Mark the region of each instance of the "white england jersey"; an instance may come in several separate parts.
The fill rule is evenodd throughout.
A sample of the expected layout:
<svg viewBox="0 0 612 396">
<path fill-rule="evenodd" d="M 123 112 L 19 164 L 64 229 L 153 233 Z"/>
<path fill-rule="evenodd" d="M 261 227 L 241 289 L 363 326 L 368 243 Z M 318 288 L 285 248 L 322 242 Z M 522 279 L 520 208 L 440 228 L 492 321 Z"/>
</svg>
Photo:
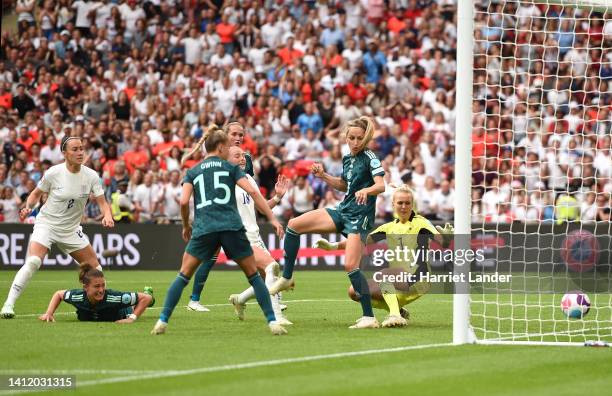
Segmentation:
<svg viewBox="0 0 612 396">
<path fill-rule="evenodd" d="M 245 191 L 236 184 L 235 193 L 238 211 L 246 230 L 246 234 L 249 241 L 255 241 L 260 239 L 259 232 L 259 228 L 257 223 L 254 202 L 253 198 Z M 253 187 L 258 188 L 256 181 L 251 176 L 247 174 L 246 177 Z"/>
<path fill-rule="evenodd" d="M 64 162 L 48 169 L 38 184 L 39 189 L 48 194 L 48 198 L 36 218 L 35 224 L 42 224 L 50 226 L 56 234 L 72 234 L 79 226 L 90 192 L 96 197 L 104 194 L 98 174 L 92 169 L 82 165 L 78 173 L 73 173 L 68 170 Z"/>
</svg>

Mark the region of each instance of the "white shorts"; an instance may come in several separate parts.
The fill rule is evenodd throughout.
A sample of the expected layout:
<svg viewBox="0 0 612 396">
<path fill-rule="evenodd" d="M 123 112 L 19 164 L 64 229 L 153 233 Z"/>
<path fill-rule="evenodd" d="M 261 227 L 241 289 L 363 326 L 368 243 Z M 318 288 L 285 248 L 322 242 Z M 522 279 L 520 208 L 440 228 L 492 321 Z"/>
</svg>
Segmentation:
<svg viewBox="0 0 612 396">
<path fill-rule="evenodd" d="M 262 249 L 266 251 L 268 251 L 266 246 L 261 238 L 261 237 L 258 233 L 256 236 L 251 234 L 247 233 L 247 238 L 251 246 L 255 246 Z"/>
<path fill-rule="evenodd" d="M 43 224 L 35 224 L 33 230 L 30 240 L 38 243 L 50 249 L 54 243 L 63 253 L 69 254 L 73 252 L 84 248 L 90 245 L 88 238 L 83 232 L 80 225 L 74 232 L 64 233 L 58 233 L 53 231 L 50 226 Z"/>
</svg>

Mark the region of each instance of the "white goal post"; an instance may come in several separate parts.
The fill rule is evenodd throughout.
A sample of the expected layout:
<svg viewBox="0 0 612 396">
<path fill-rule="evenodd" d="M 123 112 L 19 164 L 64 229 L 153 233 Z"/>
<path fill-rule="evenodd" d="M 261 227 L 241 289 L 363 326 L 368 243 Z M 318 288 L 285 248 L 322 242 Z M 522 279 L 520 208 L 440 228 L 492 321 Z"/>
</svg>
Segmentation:
<svg viewBox="0 0 612 396">
<path fill-rule="evenodd" d="M 603 197 L 610 202 L 610 193 L 600 189 L 611 187 L 609 173 L 600 171 L 592 160 L 601 156 L 598 150 L 608 150 L 610 132 L 607 122 L 612 122 L 612 103 L 605 104 L 599 89 L 612 96 L 612 78 L 593 73 L 591 56 L 599 56 L 600 72 L 612 63 L 612 49 L 603 43 L 612 43 L 612 0 L 458 0 L 455 154 L 455 249 L 469 249 L 469 240 L 459 236 L 485 237 L 491 233 L 504 236 L 506 241 L 534 244 L 539 260 L 530 261 L 528 252 L 513 251 L 505 268 L 520 282 L 497 288 L 470 290 L 469 284 L 456 284 L 453 299 L 453 343 L 568 345 L 612 342 L 612 271 L 608 268 L 606 289 L 581 290 L 591 298 L 591 312 L 582 319 L 574 320 L 565 317 L 560 307 L 565 285 L 569 288 L 591 277 L 592 272 L 574 273 L 570 265 L 555 262 L 560 253 L 557 239 L 595 227 L 610 233 L 612 223 L 590 222 L 559 210 L 560 196 L 576 197 L 578 214 L 586 196 Z M 473 133 L 480 128 L 483 132 L 484 153 L 473 151 Z M 581 153 L 568 160 L 565 151 L 575 150 L 574 140 L 580 144 Z M 588 178 L 585 167 L 593 171 L 594 187 L 585 182 Z M 482 177 L 482 184 L 472 185 L 474 170 Z M 467 273 L 471 268 L 455 265 L 454 273 Z M 492 201 L 494 213 L 488 213 L 482 208 Z M 529 146 L 542 136 L 543 147 Z M 561 130 L 567 120 L 576 130 Z M 551 255 L 541 260 L 540 253 L 551 249 Z M 612 246 L 609 242 L 600 249 L 610 252 Z M 502 259 L 489 262 L 495 269 Z M 510 59 L 508 45 L 517 56 Z M 484 191 L 495 190 L 483 200 Z M 522 35 L 528 38 L 527 43 L 521 42 Z M 505 167 L 504 160 L 512 165 Z"/>
</svg>

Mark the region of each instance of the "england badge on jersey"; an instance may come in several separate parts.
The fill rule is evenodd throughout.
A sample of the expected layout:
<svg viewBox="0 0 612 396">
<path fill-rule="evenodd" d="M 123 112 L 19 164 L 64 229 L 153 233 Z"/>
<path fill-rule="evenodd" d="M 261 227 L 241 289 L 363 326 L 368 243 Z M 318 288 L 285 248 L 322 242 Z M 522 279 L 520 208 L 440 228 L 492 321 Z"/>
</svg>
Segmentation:
<svg viewBox="0 0 612 396">
<path fill-rule="evenodd" d="M 88 197 L 89 195 L 89 193 L 87 185 L 81 185 L 81 197 L 84 198 Z"/>
</svg>

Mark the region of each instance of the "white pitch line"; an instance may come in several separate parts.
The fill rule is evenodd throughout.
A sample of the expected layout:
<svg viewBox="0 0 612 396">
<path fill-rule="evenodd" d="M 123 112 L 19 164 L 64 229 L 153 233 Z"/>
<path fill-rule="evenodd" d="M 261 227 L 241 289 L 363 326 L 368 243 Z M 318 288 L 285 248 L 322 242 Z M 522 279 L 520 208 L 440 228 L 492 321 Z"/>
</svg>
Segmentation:
<svg viewBox="0 0 612 396">
<path fill-rule="evenodd" d="M 592 327 L 590 328 L 586 328 L 571 330 L 561 330 L 556 332 L 540 333 L 531 333 L 523 334 L 512 336 L 490 339 L 487 341 L 512 341 L 517 339 L 532 338 L 542 337 L 549 336 L 567 336 L 576 333 L 584 333 L 594 331 L 600 331 L 611 330 L 612 327 Z M 559 342 L 562 343 L 563 341 Z"/>
<path fill-rule="evenodd" d="M 80 382 L 77 382 L 77 387 L 81 387 L 105 384 L 120 383 L 148 379 L 153 379 L 173 377 L 243 369 L 297 363 L 316 361 L 339 358 L 398 352 L 452 346 L 452 343 L 440 343 L 438 344 L 430 344 L 368 350 L 318 355 L 305 356 L 301 357 L 270 360 L 258 361 L 245 363 L 198 368 L 185 370 L 173 370 L 149 373 L 137 375 L 118 377 Z"/>
<path fill-rule="evenodd" d="M 41 369 L 37 370 L 33 369 L 27 369 L 23 370 L 15 369 L 6 369 L 4 370 L 0 369 L 0 375 L 20 375 L 22 374 L 27 375 L 29 374 L 42 376 L 53 375 L 87 375 L 102 374 L 106 375 L 127 374 L 138 375 L 136 374 L 153 373 L 157 371 L 152 370 L 128 370 L 106 369 L 76 369 L 72 370 L 62 369 Z"/>
<path fill-rule="evenodd" d="M 346 299 L 309 299 L 287 300 L 282 300 L 283 303 L 297 303 L 320 302 L 354 302 L 348 298 Z M 37 317 L 43 314 L 41 313 L 31 313 L 27 314 L 17 314 L 16 317 Z M 204 304 L 205 307 L 212 307 L 233 306 L 229 303 L 221 303 L 219 304 Z M 76 313 L 71 311 L 69 312 L 57 312 L 53 315 L 71 315 Z M 161 307 L 153 307 L 146 310 L 154 310 L 161 309 Z M 255 302 L 248 302 L 247 305 L 253 305 L 258 304 Z"/>
</svg>

